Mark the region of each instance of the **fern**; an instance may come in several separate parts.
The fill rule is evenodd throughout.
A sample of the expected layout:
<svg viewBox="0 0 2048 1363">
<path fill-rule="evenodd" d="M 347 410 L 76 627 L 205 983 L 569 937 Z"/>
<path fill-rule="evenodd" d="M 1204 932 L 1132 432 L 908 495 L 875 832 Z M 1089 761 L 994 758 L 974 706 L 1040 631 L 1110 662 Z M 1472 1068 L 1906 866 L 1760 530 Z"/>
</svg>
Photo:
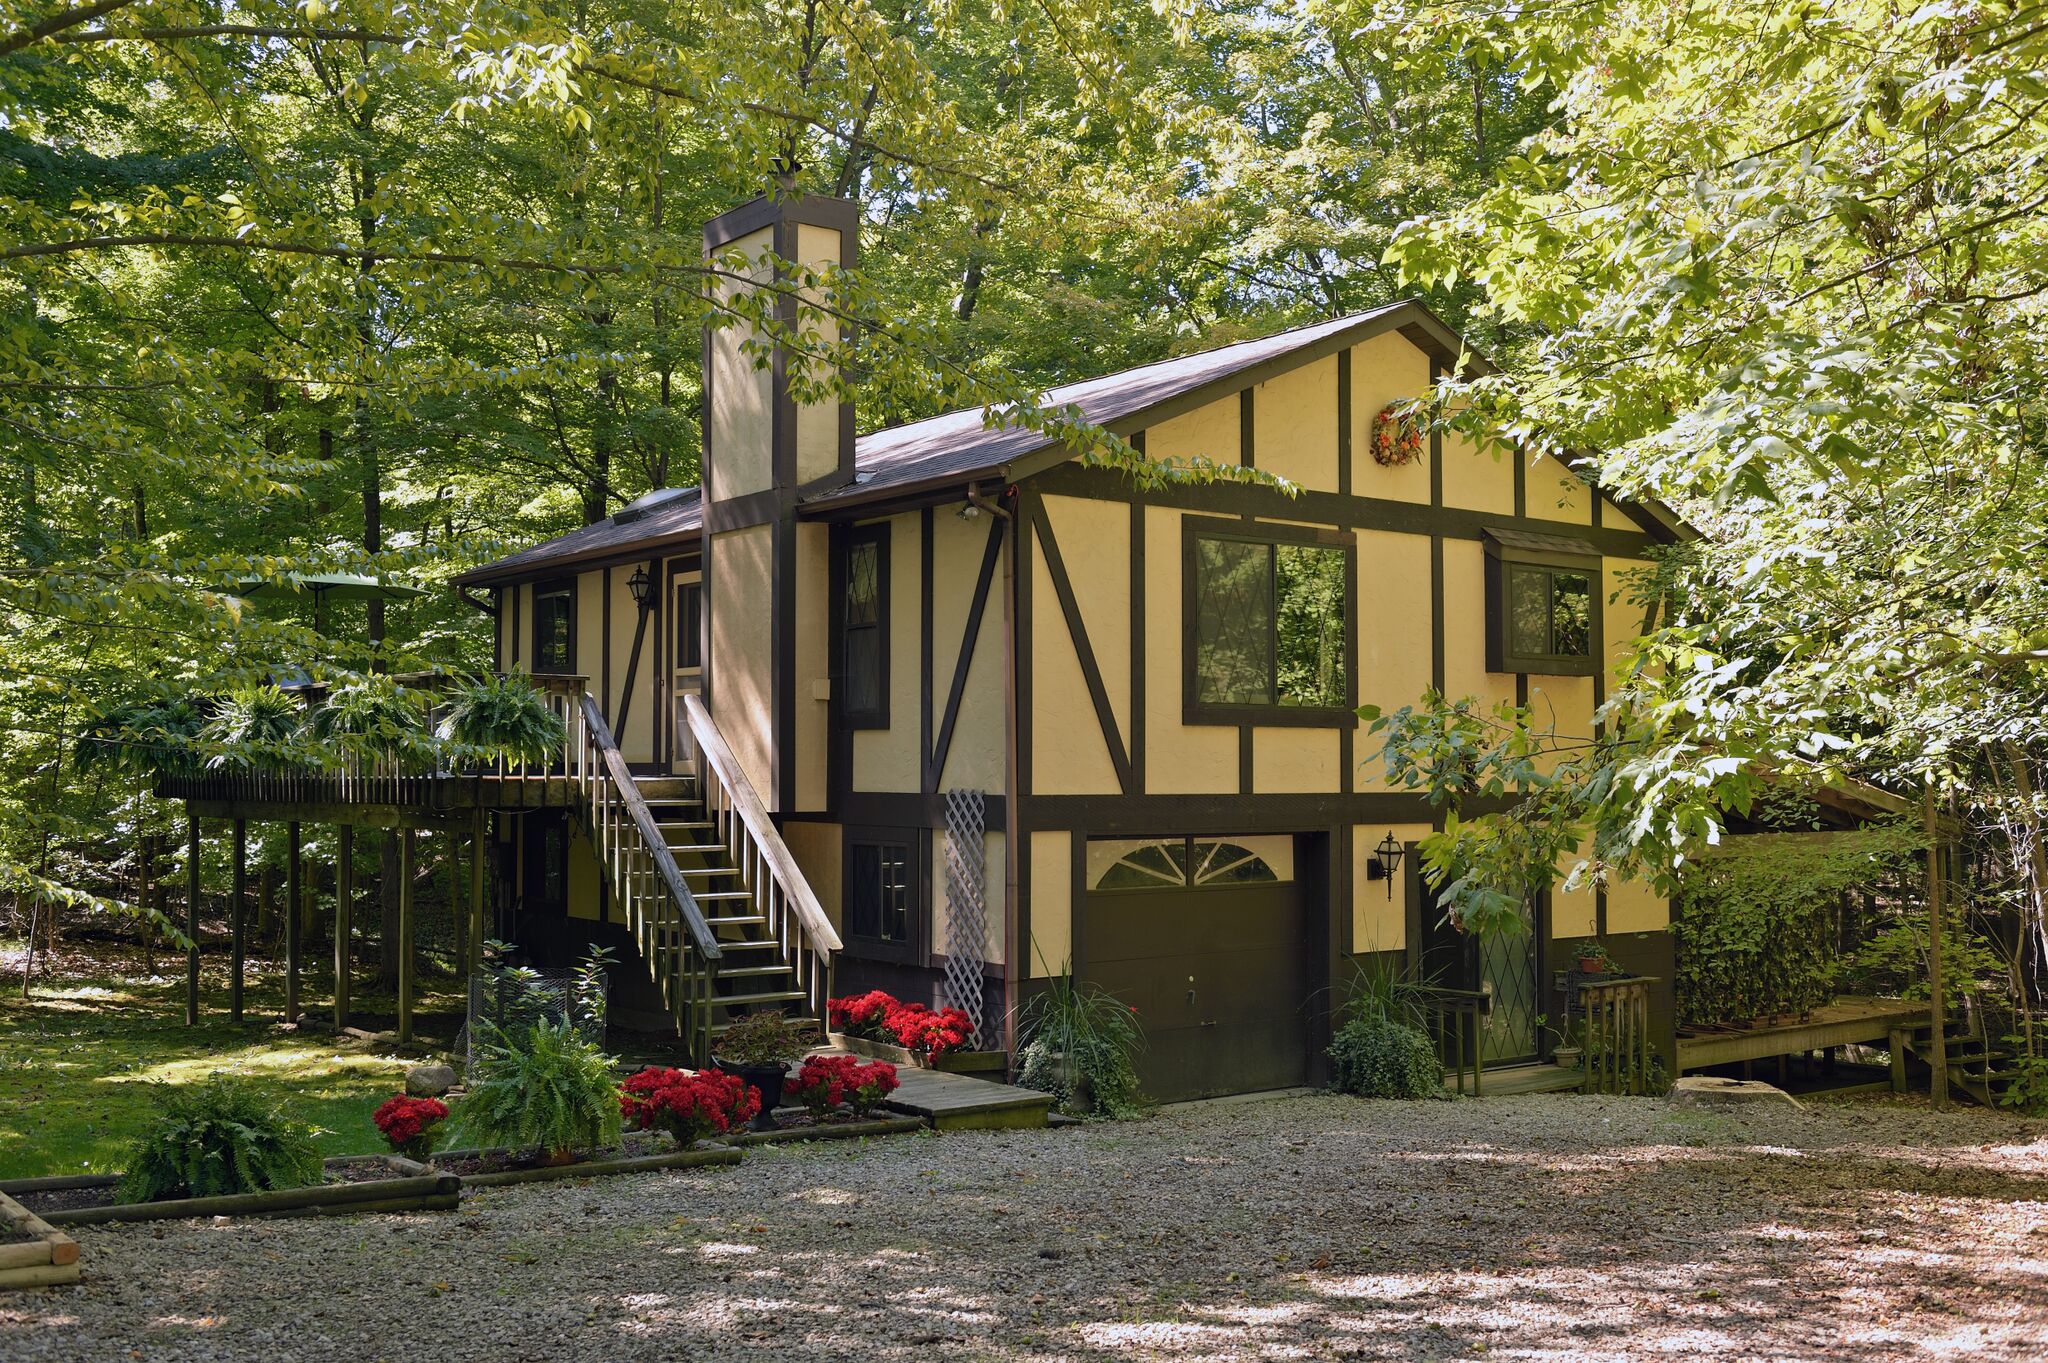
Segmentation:
<svg viewBox="0 0 2048 1363">
<path fill-rule="evenodd" d="M 286 1115 L 278 1105 L 253 1087 L 217 1074 L 196 1086 L 160 1087 L 154 1098 L 152 1116 L 132 1148 L 127 1169 L 115 1191 L 118 1203 L 229 1195 L 308 1186 L 322 1181 L 322 1166 L 309 1128 Z"/>
<path fill-rule="evenodd" d="M 381 761 L 423 762 L 431 758 L 431 747 L 421 693 L 402 687 L 385 674 L 372 674 L 336 689 L 314 717 L 314 734 L 331 748 Z"/>
<path fill-rule="evenodd" d="M 99 714 L 80 731 L 75 752 L 75 764 L 81 771 L 110 767 L 125 774 L 151 777 L 186 774 L 196 769 L 195 741 L 204 718 L 189 700 L 175 699 L 139 702 L 115 707 Z"/>
<path fill-rule="evenodd" d="M 274 685 L 239 688 L 219 703 L 199 733 L 201 741 L 210 752 L 207 767 L 245 769 L 293 764 L 293 746 L 301 730 L 302 711 L 299 702 Z"/>
<path fill-rule="evenodd" d="M 601 1147 L 618 1141 L 622 1124 L 618 1085 L 614 1078 L 615 1060 L 578 1034 L 574 1021 L 537 1022 L 509 1033 L 480 1020 L 476 1070 L 455 1120 L 465 1143 L 518 1148 L 537 1147 L 549 1153 Z"/>
<path fill-rule="evenodd" d="M 436 732 L 441 741 L 481 760 L 533 765 L 544 763 L 561 751 L 565 740 L 565 726 L 523 671 L 501 677 L 486 676 L 463 680 L 449 694 L 449 707 Z"/>
</svg>

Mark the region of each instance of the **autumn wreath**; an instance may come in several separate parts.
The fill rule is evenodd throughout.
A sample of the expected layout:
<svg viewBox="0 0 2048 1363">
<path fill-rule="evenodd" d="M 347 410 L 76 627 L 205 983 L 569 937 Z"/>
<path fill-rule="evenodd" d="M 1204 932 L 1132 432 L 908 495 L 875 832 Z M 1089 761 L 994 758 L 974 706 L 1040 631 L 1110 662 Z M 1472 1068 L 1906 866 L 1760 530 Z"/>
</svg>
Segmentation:
<svg viewBox="0 0 2048 1363">
<path fill-rule="evenodd" d="M 1405 402 L 1390 402 L 1379 410 L 1374 419 L 1371 447 L 1373 459 L 1383 466 L 1396 467 L 1416 462 L 1423 454 L 1424 440 L 1420 421 Z"/>
</svg>

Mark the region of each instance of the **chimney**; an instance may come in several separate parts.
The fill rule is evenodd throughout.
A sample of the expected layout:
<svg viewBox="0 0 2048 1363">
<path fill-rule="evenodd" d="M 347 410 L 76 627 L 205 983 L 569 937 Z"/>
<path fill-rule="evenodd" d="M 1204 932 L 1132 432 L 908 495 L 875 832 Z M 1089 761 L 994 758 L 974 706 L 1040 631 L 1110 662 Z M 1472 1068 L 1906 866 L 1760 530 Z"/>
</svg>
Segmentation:
<svg viewBox="0 0 2048 1363">
<path fill-rule="evenodd" d="M 765 368 L 744 348 L 753 333 L 745 325 L 705 329 L 702 443 L 705 697 L 722 733 L 769 811 L 779 814 L 825 808 L 826 703 L 831 669 L 826 629 L 828 530 L 821 522 L 799 523 L 795 512 L 802 495 L 853 481 L 854 408 L 839 396 L 798 404 L 789 379 L 813 361 L 778 344 Z M 742 251 L 753 279 L 713 278 L 708 285 L 714 298 L 733 298 L 769 282 L 764 255 L 812 269 L 853 267 L 857 259 L 859 214 L 854 202 L 786 193 L 755 199 L 712 220 L 703 230 L 706 262 Z M 773 303 L 778 325 L 794 328 L 799 320 L 794 296 Z"/>
</svg>

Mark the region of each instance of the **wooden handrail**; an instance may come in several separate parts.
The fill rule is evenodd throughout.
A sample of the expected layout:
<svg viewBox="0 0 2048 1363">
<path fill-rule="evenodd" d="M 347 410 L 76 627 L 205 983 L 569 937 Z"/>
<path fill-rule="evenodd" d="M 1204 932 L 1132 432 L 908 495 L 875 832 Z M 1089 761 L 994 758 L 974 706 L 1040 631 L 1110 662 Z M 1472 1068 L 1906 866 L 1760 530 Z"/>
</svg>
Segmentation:
<svg viewBox="0 0 2048 1363">
<path fill-rule="evenodd" d="M 700 695 L 684 696 L 684 708 L 696 750 L 728 798 L 732 810 L 746 828 L 764 866 L 796 916 L 805 938 L 814 952 L 824 956 L 841 949 L 842 942 L 759 797 L 724 740 Z"/>
<path fill-rule="evenodd" d="M 722 959 L 722 950 L 689 888 L 596 703 L 586 691 L 580 695 L 582 720 L 597 752 L 614 795 L 626 811 L 651 860 L 655 870 L 675 904 L 692 946 L 704 960 L 714 962 Z"/>
</svg>

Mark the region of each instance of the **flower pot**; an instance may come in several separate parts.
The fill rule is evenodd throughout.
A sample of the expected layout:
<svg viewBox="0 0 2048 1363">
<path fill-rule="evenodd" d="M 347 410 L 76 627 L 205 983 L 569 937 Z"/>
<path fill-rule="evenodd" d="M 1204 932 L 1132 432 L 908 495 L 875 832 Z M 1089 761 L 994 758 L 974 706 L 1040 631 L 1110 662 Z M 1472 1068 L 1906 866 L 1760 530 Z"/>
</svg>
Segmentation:
<svg viewBox="0 0 2048 1363">
<path fill-rule="evenodd" d="M 575 1150 L 568 1148 L 545 1152 L 541 1163 L 546 1167 L 562 1167 L 577 1162 L 577 1156 Z"/>
<path fill-rule="evenodd" d="M 1608 962 L 1602 957 L 1579 957 L 1577 963 L 1580 974 L 1595 975 L 1607 973 Z"/>
<path fill-rule="evenodd" d="M 735 1073 L 758 1092 L 760 1099 L 759 1111 L 750 1124 L 750 1129 L 757 1131 L 775 1130 L 774 1110 L 781 1105 L 783 1087 L 786 1076 L 786 1068 L 783 1064 L 727 1065 L 730 1073 Z"/>
</svg>

